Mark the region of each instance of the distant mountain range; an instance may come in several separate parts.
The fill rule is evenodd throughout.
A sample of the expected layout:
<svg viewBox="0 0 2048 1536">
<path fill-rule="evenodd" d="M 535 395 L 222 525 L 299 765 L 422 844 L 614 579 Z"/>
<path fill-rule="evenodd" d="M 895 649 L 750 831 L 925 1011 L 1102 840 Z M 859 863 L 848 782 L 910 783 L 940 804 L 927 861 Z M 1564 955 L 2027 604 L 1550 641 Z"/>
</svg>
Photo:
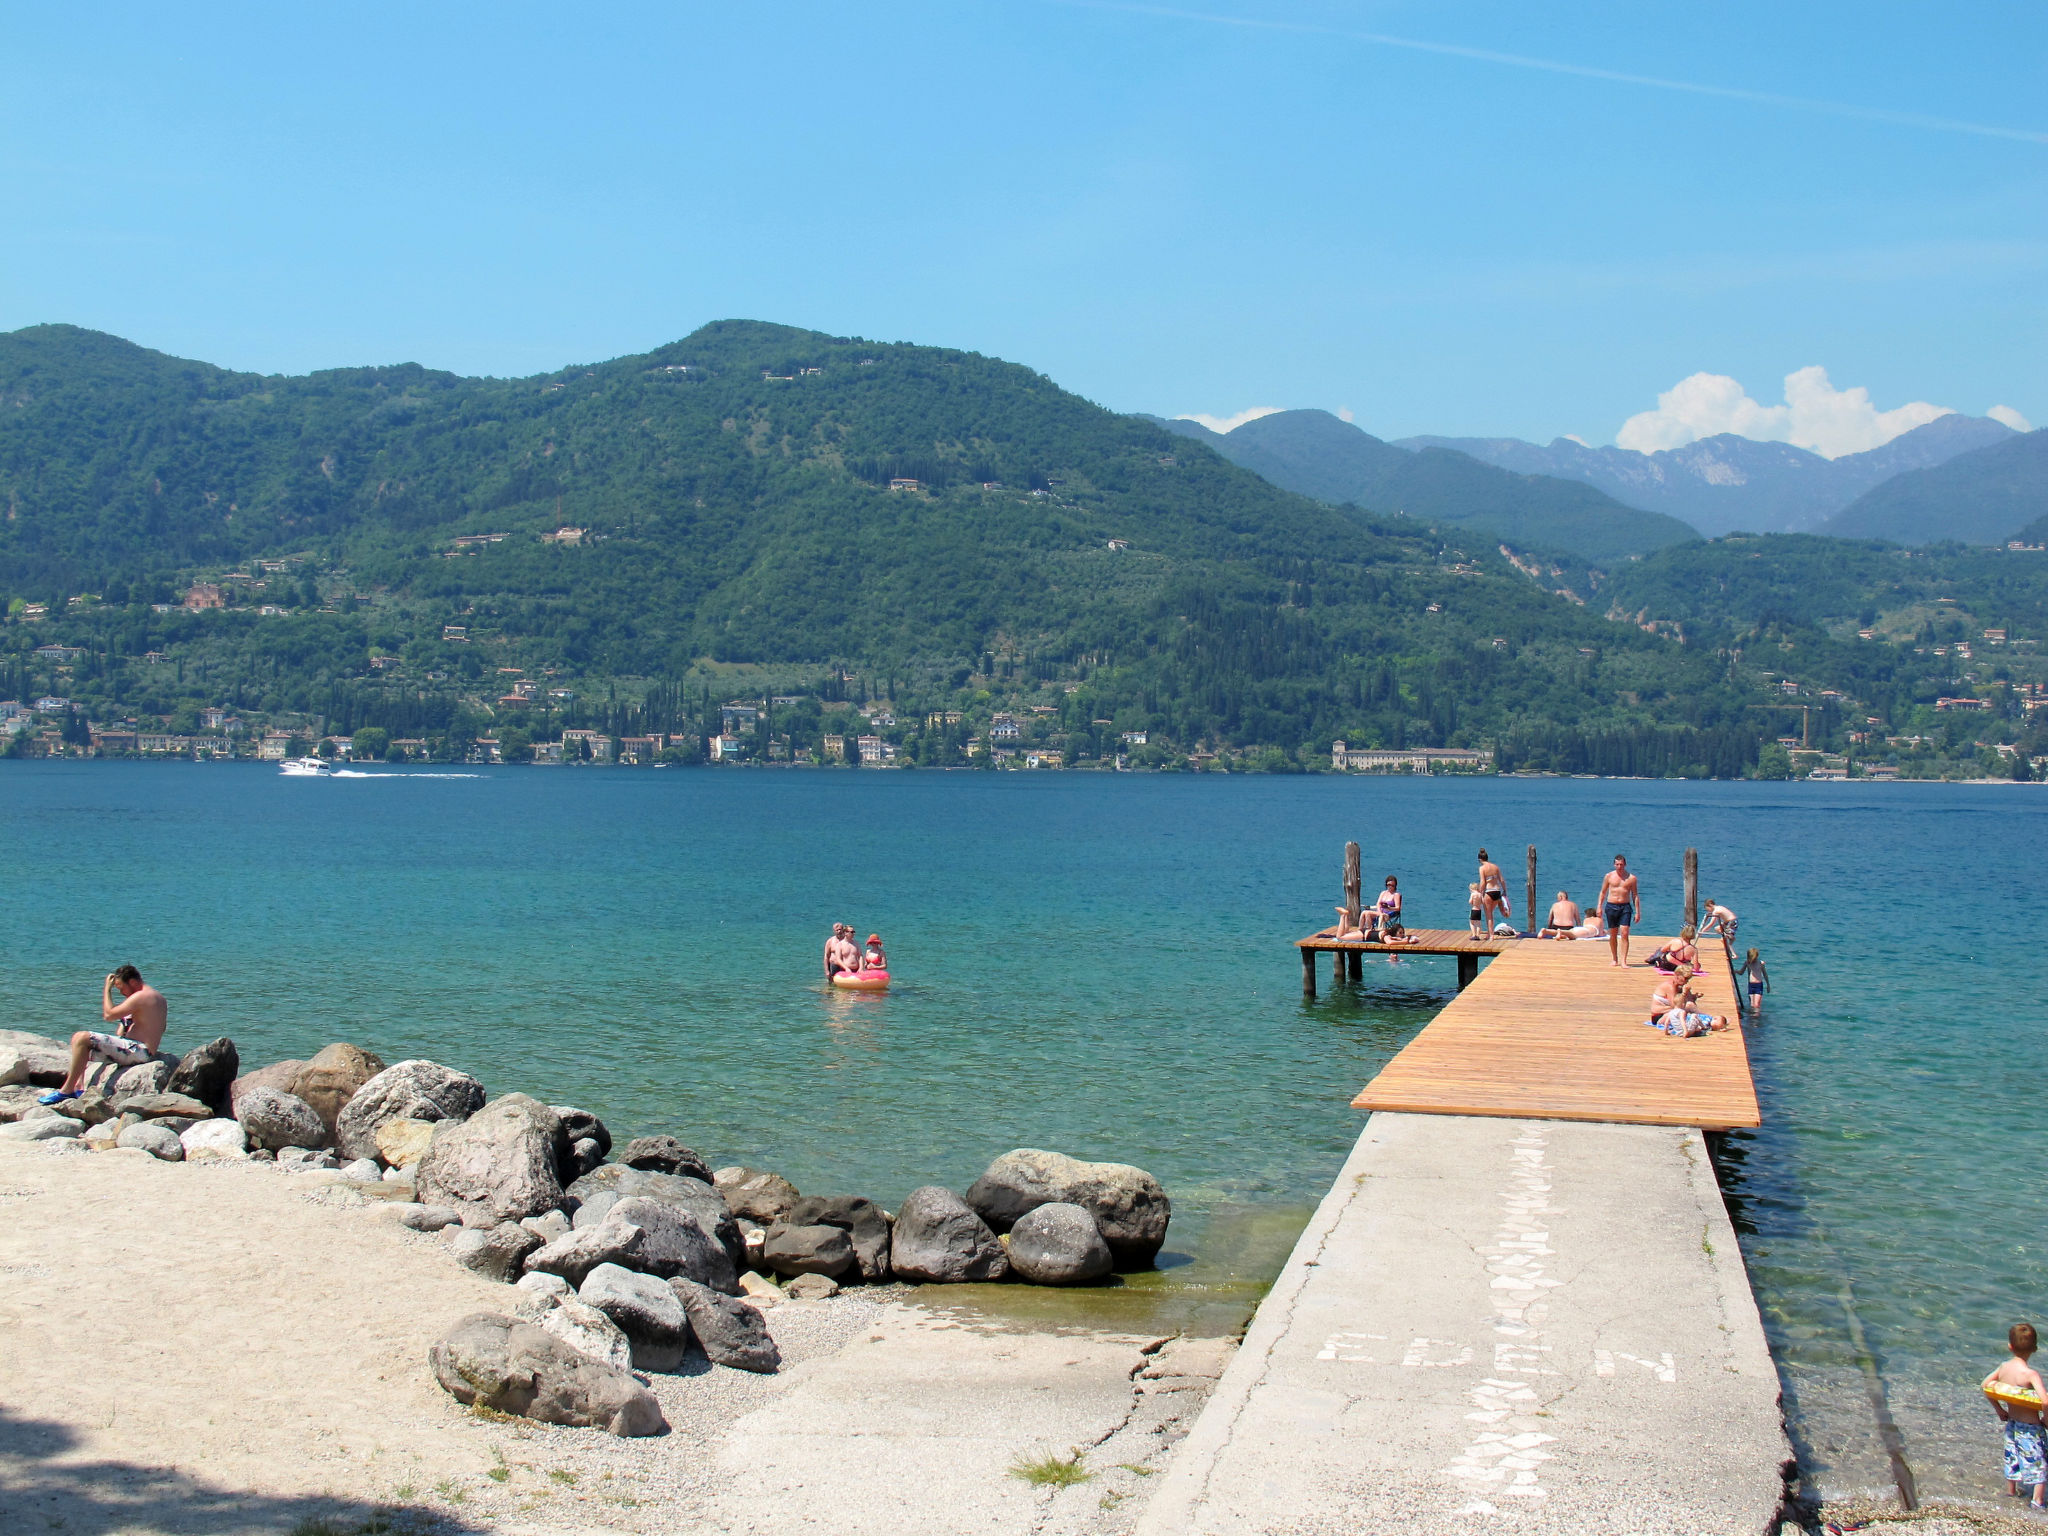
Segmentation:
<svg viewBox="0 0 2048 1536">
<path fill-rule="evenodd" d="M 1465 452 L 1435 447 L 1415 451 L 1388 443 L 1322 410 L 1294 410 L 1263 416 L 1221 435 L 1193 421 L 1151 418 L 1169 430 L 1197 440 L 1277 486 L 1334 505 L 1352 504 L 1381 513 L 1401 513 L 1445 527 L 1466 528 L 1526 549 L 1556 551 L 1598 564 L 1612 563 L 1696 538 L 1695 530 L 1677 518 L 1629 506 L 1579 479 L 1498 467 Z"/>
<path fill-rule="evenodd" d="M 1928 467 L 1910 469 L 1876 486 L 1821 526 L 1820 533 L 1845 537 L 1878 538 L 1919 545 L 1943 538 L 1978 544 L 2000 543 L 2017 536 L 2038 544 L 2048 537 L 2048 429 L 2008 435 L 2007 439 Z M 1905 436 L 1911 438 L 1940 425 L 1939 421 Z"/>
<path fill-rule="evenodd" d="M 1816 531 L 1868 492 L 1902 474 L 1935 468 L 1958 456 L 2004 443 L 2018 435 L 1997 420 L 1950 414 L 1902 435 L 1875 449 L 1831 460 L 1792 445 L 1720 434 L 1674 449 L 1645 453 L 1613 447 L 1592 447 L 1565 437 L 1542 447 L 1522 440 L 1420 436 L 1397 440 L 1392 446 L 1414 450 L 1449 449 L 1521 474 L 1554 476 L 1593 485 L 1621 503 L 1679 518 L 1703 534 Z M 1941 537 L 1971 538 L 1967 533 L 1924 532 L 1908 542 Z"/>
</svg>

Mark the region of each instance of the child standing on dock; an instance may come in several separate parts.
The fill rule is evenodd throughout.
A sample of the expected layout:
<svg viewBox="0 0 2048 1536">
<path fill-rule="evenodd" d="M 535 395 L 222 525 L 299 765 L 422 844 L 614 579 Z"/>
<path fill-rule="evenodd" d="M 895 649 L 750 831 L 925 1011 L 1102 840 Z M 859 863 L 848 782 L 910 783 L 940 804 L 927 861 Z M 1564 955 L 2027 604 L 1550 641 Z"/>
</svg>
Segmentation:
<svg viewBox="0 0 2048 1536">
<path fill-rule="evenodd" d="M 2032 1487 L 2031 1504 L 2036 1511 L 2048 1508 L 2048 1442 L 2044 1442 L 2041 1399 L 2048 1396 L 2041 1375 L 2027 1362 L 2039 1345 L 2034 1326 L 2021 1322 L 2010 1329 L 2008 1339 L 2011 1357 L 1987 1376 L 1981 1386 L 1988 1393 L 1995 1386 L 2032 1392 L 2037 1402 L 2033 1406 L 1991 1398 L 1992 1405 L 2003 1424 L 2003 1467 L 2009 1493 L 2019 1497 L 2023 1488 Z"/>
<path fill-rule="evenodd" d="M 1486 931 L 1484 925 L 1487 914 L 1487 907 L 1479 884 L 1475 882 L 1469 885 L 1468 915 L 1470 926 L 1470 936 L 1476 938 L 1484 937 Z"/>
<path fill-rule="evenodd" d="M 1749 1007 L 1753 1016 L 1760 1012 L 1762 995 L 1769 990 L 1768 975 L 1757 948 L 1753 947 L 1748 949 L 1742 972 L 1746 981 Z"/>
</svg>

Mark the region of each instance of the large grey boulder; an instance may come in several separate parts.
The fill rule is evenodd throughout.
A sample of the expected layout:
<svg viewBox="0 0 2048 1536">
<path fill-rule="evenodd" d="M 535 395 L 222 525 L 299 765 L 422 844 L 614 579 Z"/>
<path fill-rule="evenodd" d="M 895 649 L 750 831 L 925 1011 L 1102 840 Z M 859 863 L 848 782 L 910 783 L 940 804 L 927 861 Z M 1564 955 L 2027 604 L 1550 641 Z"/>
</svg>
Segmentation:
<svg viewBox="0 0 2048 1536">
<path fill-rule="evenodd" d="M 779 1174 L 740 1166 L 734 1166 L 715 1171 L 713 1179 L 714 1186 L 736 1216 L 748 1218 L 765 1226 L 783 1219 L 801 1197 L 795 1186 Z"/>
<path fill-rule="evenodd" d="M 415 1059 L 398 1062 L 371 1078 L 352 1094 L 336 1119 L 336 1139 L 343 1155 L 351 1159 L 375 1156 L 377 1129 L 387 1121 L 400 1118 L 464 1121 L 484 1106 L 485 1090 L 475 1078 L 430 1061 Z"/>
<path fill-rule="evenodd" d="M 671 1373 L 682 1365 L 691 1337 L 691 1328 L 682 1302 L 666 1281 L 610 1263 L 592 1269 L 577 1290 L 578 1300 L 608 1316 L 626 1336 L 632 1346 L 632 1364 L 640 1370 Z"/>
<path fill-rule="evenodd" d="M 1171 1215 L 1170 1200 L 1150 1173 L 1127 1164 L 1082 1162 L 1062 1154 L 1035 1149 L 1018 1149 L 998 1157 L 966 1193 L 967 1202 L 995 1231 L 1008 1232 L 1019 1218 L 1038 1206 L 1058 1202 L 1078 1205 L 1091 1212 L 1119 1267 L 1140 1267 L 1150 1264 L 1164 1242 Z"/>
<path fill-rule="evenodd" d="M 592 1359 L 537 1326 L 494 1312 L 467 1316 L 431 1348 L 430 1361 L 437 1380 L 456 1400 L 545 1422 L 601 1428 L 620 1436 L 656 1435 L 667 1427 L 655 1397 L 627 1372 Z"/>
<path fill-rule="evenodd" d="M 548 1242 L 527 1257 L 524 1264 L 528 1273 L 542 1272 L 558 1276 L 571 1286 L 579 1286 L 592 1269 L 607 1264 L 634 1268 L 645 1237 L 643 1229 L 624 1221 L 607 1221 L 591 1227 L 578 1229 Z"/>
<path fill-rule="evenodd" d="M 601 1221 L 619 1199 L 636 1196 L 660 1200 L 687 1212 L 724 1248 L 737 1269 L 744 1266 L 747 1250 L 740 1229 L 723 1197 L 710 1185 L 696 1178 L 648 1172 L 615 1163 L 606 1165 L 575 1181 L 565 1193 L 575 1205 L 574 1224 L 581 1227 Z"/>
<path fill-rule="evenodd" d="M 779 1351 L 768 1332 L 760 1310 L 741 1298 L 723 1295 L 680 1276 L 667 1282 L 686 1312 L 690 1328 L 711 1363 L 764 1374 L 773 1374 L 781 1364 Z"/>
<path fill-rule="evenodd" d="M 203 1103 L 184 1095 L 165 1092 L 115 1097 L 114 1106 L 122 1115 L 134 1115 L 147 1120 L 182 1120 L 191 1123 L 214 1117 L 210 1108 Z"/>
<path fill-rule="evenodd" d="M 170 1078 L 178 1062 L 175 1056 L 159 1053 L 147 1061 L 132 1066 L 100 1061 L 88 1067 L 83 1082 L 84 1087 L 97 1090 L 123 1101 L 133 1097 L 162 1095 L 167 1090 Z M 200 1115 L 212 1115 L 210 1107 L 201 1106 Z"/>
<path fill-rule="evenodd" d="M 84 1122 L 59 1115 L 47 1115 L 34 1118 L 25 1118 L 0 1127 L 0 1138 L 23 1141 L 54 1141 L 80 1138 L 86 1130 Z M 177 1137 L 171 1134 L 171 1140 L 176 1143 Z"/>
<path fill-rule="evenodd" d="M 185 1094 L 206 1104 L 217 1118 L 232 1118 L 231 1090 L 239 1069 L 239 1055 L 234 1041 L 228 1037 L 219 1037 L 186 1052 L 165 1084 L 166 1091 Z"/>
<path fill-rule="evenodd" d="M 1034 1208 L 1017 1221 L 1009 1234 L 1008 1257 L 1013 1272 L 1023 1280 L 1042 1285 L 1083 1285 L 1107 1277 L 1114 1268 L 1114 1257 L 1091 1212 L 1077 1205 L 1053 1201 Z"/>
<path fill-rule="evenodd" d="M 762 1246 L 761 1261 L 772 1272 L 786 1276 L 813 1273 L 839 1277 L 856 1268 L 856 1258 L 849 1235 L 840 1227 L 821 1225 L 794 1226 L 779 1224 L 767 1230 Z"/>
<path fill-rule="evenodd" d="M 292 1148 L 317 1149 L 328 1145 L 330 1131 L 308 1103 L 292 1094 L 270 1087 L 254 1087 L 243 1090 L 237 1101 L 237 1117 L 252 1145 L 276 1151 Z"/>
<path fill-rule="evenodd" d="M 549 1107 L 524 1094 L 512 1092 L 458 1123 L 435 1132 L 415 1172 L 416 1199 L 513 1221 L 556 1209 L 564 1202 L 557 1172 L 564 1149 L 561 1123 Z"/>
<path fill-rule="evenodd" d="M 337 1130 L 340 1115 L 359 1090 L 387 1070 L 387 1064 L 373 1053 L 343 1041 L 328 1045 L 300 1067 L 286 1086 L 288 1090 L 309 1103 L 333 1133 Z"/>
<path fill-rule="evenodd" d="M 23 1031 L 0 1030 L 0 1085 L 27 1085 L 43 1088 L 59 1086 L 69 1072 L 69 1047 L 67 1042 Z"/>
<path fill-rule="evenodd" d="M 529 1295 L 519 1306 L 520 1315 L 536 1318 L 543 1330 L 587 1356 L 619 1370 L 630 1371 L 633 1367 L 633 1346 L 620 1327 L 604 1313 L 579 1301 L 573 1292 L 563 1295 Z"/>
<path fill-rule="evenodd" d="M 504 1222 L 488 1229 L 451 1228 L 447 1239 L 451 1252 L 464 1267 L 488 1279 L 508 1283 L 516 1281 L 523 1272 L 525 1259 L 542 1246 L 540 1239 L 514 1222 Z"/>
<path fill-rule="evenodd" d="M 551 1107 L 560 1121 L 570 1150 L 565 1165 L 558 1173 L 565 1186 L 602 1165 L 612 1146 L 612 1139 L 607 1128 L 595 1114 L 577 1107 L 556 1105 Z"/>
<path fill-rule="evenodd" d="M 694 1178 L 708 1184 L 712 1183 L 711 1171 L 699 1155 L 675 1137 L 663 1135 L 637 1137 L 626 1144 L 617 1161 L 628 1167 L 650 1172 Z"/>
<path fill-rule="evenodd" d="M 230 1086 L 230 1106 L 238 1118 L 241 1099 L 247 1092 L 260 1088 L 289 1093 L 298 1071 L 307 1063 L 294 1059 L 275 1063 L 238 1076 Z"/>
<path fill-rule="evenodd" d="M 142 1121 L 129 1126 L 120 1132 L 115 1143 L 118 1147 L 142 1149 L 161 1160 L 175 1162 L 184 1160 L 185 1150 L 179 1134 L 163 1124 L 151 1121 Z"/>
<path fill-rule="evenodd" d="M 674 1204 L 646 1196 L 631 1196 L 614 1205 L 607 1220 L 641 1227 L 645 1233 L 642 1245 L 631 1261 L 635 1269 L 666 1279 L 681 1275 L 728 1294 L 736 1293 L 738 1271 L 729 1254 L 705 1230 L 693 1214 Z"/>
<path fill-rule="evenodd" d="M 0 1123 L 18 1121 L 32 1109 L 41 1107 L 36 1102 L 43 1090 L 24 1083 L 11 1085 L 0 1085 Z"/>
<path fill-rule="evenodd" d="M 234 1119 L 215 1118 L 198 1122 L 180 1131 L 180 1138 L 186 1160 L 205 1160 L 209 1158 L 236 1160 L 245 1158 L 248 1150 L 243 1129 Z"/>
<path fill-rule="evenodd" d="M 52 1106 L 59 1115 L 79 1120 L 89 1127 L 118 1117 L 120 1110 L 112 1099 L 98 1091 L 86 1090 L 78 1096 Z"/>
<path fill-rule="evenodd" d="M 940 1186 L 925 1186 L 911 1192 L 899 1210 L 892 1234 L 891 1267 L 896 1278 L 933 1283 L 1001 1280 L 1008 1272 L 1008 1260 L 997 1236 L 960 1196 Z"/>
<path fill-rule="evenodd" d="M 816 1197 L 799 1198 L 782 1220 L 789 1226 L 823 1225 L 837 1227 L 847 1232 L 857 1261 L 860 1278 L 873 1284 L 890 1278 L 891 1224 L 881 1208 L 863 1197 L 846 1196 Z"/>
</svg>

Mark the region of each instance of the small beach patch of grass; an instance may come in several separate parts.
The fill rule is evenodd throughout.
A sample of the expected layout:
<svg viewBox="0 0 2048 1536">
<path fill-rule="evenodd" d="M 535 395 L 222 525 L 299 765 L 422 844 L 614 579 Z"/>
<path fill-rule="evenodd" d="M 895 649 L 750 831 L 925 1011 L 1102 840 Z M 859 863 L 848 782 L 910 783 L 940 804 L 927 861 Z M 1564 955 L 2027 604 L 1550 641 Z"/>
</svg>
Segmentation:
<svg viewBox="0 0 2048 1536">
<path fill-rule="evenodd" d="M 1084 1468 L 1082 1451 L 1076 1450 L 1064 1459 L 1049 1452 L 1035 1458 L 1020 1458 L 1009 1467 L 1009 1475 L 1034 1486 L 1057 1487 L 1061 1488 L 1075 1486 L 1092 1480 L 1094 1474 Z"/>
<path fill-rule="evenodd" d="M 550 1470 L 549 1475 L 552 1480 L 558 1483 L 572 1486 L 578 1482 L 578 1474 L 569 1470 L 557 1468 Z"/>
</svg>

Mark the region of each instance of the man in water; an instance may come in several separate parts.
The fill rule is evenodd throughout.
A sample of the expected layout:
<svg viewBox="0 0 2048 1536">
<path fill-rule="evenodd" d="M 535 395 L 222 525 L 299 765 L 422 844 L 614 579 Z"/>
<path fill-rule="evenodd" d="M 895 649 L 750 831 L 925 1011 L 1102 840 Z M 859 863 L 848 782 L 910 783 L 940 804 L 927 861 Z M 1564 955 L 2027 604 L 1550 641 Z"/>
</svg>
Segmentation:
<svg viewBox="0 0 2048 1536">
<path fill-rule="evenodd" d="M 130 1067 L 148 1062 L 160 1047 L 167 1023 L 167 1002 L 161 993 L 146 984 L 135 967 L 128 963 L 106 977 L 103 984 L 102 1021 L 119 1023 L 116 1032 L 78 1031 L 71 1038 L 69 1070 L 62 1086 L 38 1098 L 45 1105 L 80 1096 L 84 1079 L 91 1066 L 102 1061 Z"/>
<path fill-rule="evenodd" d="M 1480 904 L 1484 933 L 1491 934 L 1496 919 L 1494 915 L 1497 909 L 1501 921 L 1511 916 L 1503 875 L 1498 865 L 1492 862 L 1485 847 L 1478 851 Z"/>
<path fill-rule="evenodd" d="M 834 923 L 833 936 L 827 943 L 825 951 L 825 965 L 828 978 L 841 974 L 858 972 L 860 968 L 860 951 L 851 938 L 852 927 L 842 922 Z"/>
<path fill-rule="evenodd" d="M 1612 870 L 1605 875 L 1599 892 L 1599 903 L 1609 938 L 1611 962 L 1617 968 L 1627 966 L 1630 929 L 1639 918 L 1639 890 L 1637 877 L 1628 870 L 1625 856 L 1615 855 Z"/>
</svg>

